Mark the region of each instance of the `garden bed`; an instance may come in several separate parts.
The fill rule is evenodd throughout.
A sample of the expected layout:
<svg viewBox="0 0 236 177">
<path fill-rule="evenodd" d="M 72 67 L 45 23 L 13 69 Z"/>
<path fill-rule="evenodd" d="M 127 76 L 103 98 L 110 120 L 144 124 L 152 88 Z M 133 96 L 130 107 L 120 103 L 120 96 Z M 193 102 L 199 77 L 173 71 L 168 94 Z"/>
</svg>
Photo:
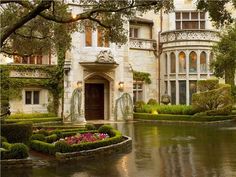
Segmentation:
<svg viewBox="0 0 236 177">
<path fill-rule="evenodd" d="M 229 120 L 233 120 L 236 118 L 235 115 L 219 116 L 202 116 L 184 115 L 178 115 L 164 114 L 160 114 L 154 115 L 156 114 L 142 113 L 134 113 L 134 119 L 137 120 L 146 120 L 161 121 L 165 121 L 172 122 L 170 121 L 177 122 L 213 122 L 224 121 Z"/>
</svg>

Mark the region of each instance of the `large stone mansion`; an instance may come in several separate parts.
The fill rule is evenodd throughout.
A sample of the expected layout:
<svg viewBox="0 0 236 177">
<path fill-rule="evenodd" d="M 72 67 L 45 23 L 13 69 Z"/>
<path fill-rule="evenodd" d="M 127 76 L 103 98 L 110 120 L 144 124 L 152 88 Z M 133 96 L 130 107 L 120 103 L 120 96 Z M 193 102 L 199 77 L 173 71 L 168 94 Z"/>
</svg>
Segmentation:
<svg viewBox="0 0 236 177">
<path fill-rule="evenodd" d="M 202 12 L 196 10 L 196 4 L 191 0 L 175 0 L 175 10 L 167 14 L 160 12 L 157 15 L 152 12 L 136 17 L 129 21 L 129 38 L 127 43 L 121 46 L 102 39 L 102 36 L 99 30 L 95 31 L 75 32 L 72 37 L 72 46 L 71 50 L 67 52 L 65 64 L 64 87 L 64 110 L 63 114 L 65 117 L 70 114 L 71 100 L 72 93 L 79 82 L 82 92 L 81 113 L 86 120 L 93 119 L 98 119 L 113 120 L 117 119 L 114 114 L 116 101 L 123 93 L 129 93 L 134 101 L 142 100 L 146 102 L 150 99 L 153 98 L 160 102 L 161 96 L 166 93 L 171 96 L 171 104 L 191 104 L 191 96 L 196 90 L 196 81 L 210 78 L 212 74 L 209 67 L 209 63 L 213 58 L 212 47 L 218 39 L 217 32 L 212 25 L 208 17 L 208 13 Z M 12 113 L 21 112 L 29 113 L 34 112 L 47 112 L 48 98 L 48 90 L 40 88 L 31 87 L 25 88 L 22 92 L 22 99 L 18 100 L 10 100 L 10 104 Z M 57 65 L 56 57 L 39 57 L 32 59 L 14 59 L 13 64 L 26 64 Z M 133 79 L 133 71 L 144 72 L 150 74 L 151 84 Z M 72 12 L 77 13 L 80 9 L 74 4 L 77 2 L 68 0 L 71 7 Z M 36 74 L 25 74 L 24 77 L 40 77 Z M 23 77 L 18 75 L 13 73 L 11 77 Z"/>
</svg>

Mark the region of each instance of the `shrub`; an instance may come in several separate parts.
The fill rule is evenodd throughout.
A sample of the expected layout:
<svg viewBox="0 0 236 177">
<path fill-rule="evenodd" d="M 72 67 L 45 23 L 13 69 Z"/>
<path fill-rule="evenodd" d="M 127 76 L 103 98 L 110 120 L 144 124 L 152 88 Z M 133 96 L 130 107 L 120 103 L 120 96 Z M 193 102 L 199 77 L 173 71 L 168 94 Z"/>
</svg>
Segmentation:
<svg viewBox="0 0 236 177">
<path fill-rule="evenodd" d="M 99 127 L 98 132 L 101 133 L 107 133 L 110 137 L 111 133 L 111 130 L 113 130 L 113 127 L 109 125 L 101 125 L 103 126 Z"/>
<path fill-rule="evenodd" d="M 1 143 L 4 142 L 8 142 L 6 138 L 2 136 L 1 137 L 0 143 L 1 141 Z"/>
<path fill-rule="evenodd" d="M 86 124 L 85 126 L 87 130 L 96 130 L 96 128 L 94 124 Z"/>
<path fill-rule="evenodd" d="M 13 114 L 8 117 L 10 119 L 26 119 L 39 118 L 43 118 L 54 117 L 57 115 L 50 113 L 36 113 L 28 114 L 20 113 L 16 113 L 18 114 Z"/>
<path fill-rule="evenodd" d="M 146 103 L 149 105 L 154 105 L 158 104 L 156 100 L 157 99 L 148 99 L 150 100 Z"/>
<path fill-rule="evenodd" d="M 193 94 L 192 99 L 192 105 L 194 108 L 200 112 L 204 112 L 207 111 L 210 115 L 211 113 L 214 115 L 220 114 L 221 115 L 226 115 L 231 113 L 232 106 L 231 87 L 230 85 L 225 84 L 221 84 L 219 87 L 219 88 L 202 92 Z"/>
<path fill-rule="evenodd" d="M 62 131 L 57 129 L 58 130 L 54 130 L 50 132 L 53 134 L 56 134 L 58 138 L 64 137 L 62 135 Z"/>
<path fill-rule="evenodd" d="M 32 140 L 36 140 L 45 141 L 45 135 L 36 133 L 37 134 L 33 134 L 30 139 L 32 142 Z"/>
<path fill-rule="evenodd" d="M 8 142 L 13 143 L 18 143 L 20 142 L 27 143 L 32 134 L 32 124 L 2 124 L 1 127 L 1 135 L 7 138 Z"/>
<path fill-rule="evenodd" d="M 197 81 L 197 85 L 198 91 L 202 92 L 211 90 L 215 89 L 219 87 L 219 80 L 217 79 L 209 79 L 207 80 L 199 80 Z"/>
<path fill-rule="evenodd" d="M 12 145 L 9 152 L 11 155 L 10 154 L 11 158 L 16 159 L 20 159 L 28 157 L 29 153 L 28 155 L 28 151 L 29 151 L 27 146 L 22 143 L 16 143 Z"/>
<path fill-rule="evenodd" d="M 3 143 L 3 148 L 5 149 L 1 149 L 1 159 L 20 159 L 27 158 L 29 155 L 29 150 L 27 146 L 22 143 L 8 144 L 10 143 Z"/>
<path fill-rule="evenodd" d="M 45 138 L 46 142 L 50 143 L 55 142 L 58 138 L 59 137 L 55 134 L 51 134 L 53 135 L 50 135 L 46 137 Z"/>
<path fill-rule="evenodd" d="M 136 101 L 134 107 L 134 111 L 136 112 L 140 110 L 145 104 L 145 102 L 141 100 L 142 101 Z"/>
<path fill-rule="evenodd" d="M 60 152 L 64 153 L 72 151 L 70 149 L 70 145 L 65 142 L 66 141 L 61 140 L 57 142 L 56 141 L 55 148 L 55 152 Z"/>
<path fill-rule="evenodd" d="M 49 132 L 48 131 L 44 129 L 39 129 L 41 130 L 37 131 L 37 134 L 41 134 L 45 136 L 48 136 L 49 134 Z"/>
<path fill-rule="evenodd" d="M 53 144 L 51 144 L 37 140 L 32 140 L 30 144 L 30 147 L 35 150 L 41 152 L 42 152 L 53 155 L 54 153 L 55 155 L 55 145 Z"/>
</svg>

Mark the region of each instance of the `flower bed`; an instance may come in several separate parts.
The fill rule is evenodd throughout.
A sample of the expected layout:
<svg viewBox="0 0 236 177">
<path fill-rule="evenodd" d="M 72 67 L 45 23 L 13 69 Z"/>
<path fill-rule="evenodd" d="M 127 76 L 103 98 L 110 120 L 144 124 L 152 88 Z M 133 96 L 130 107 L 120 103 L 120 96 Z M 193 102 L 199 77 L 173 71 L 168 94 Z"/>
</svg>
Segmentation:
<svg viewBox="0 0 236 177">
<path fill-rule="evenodd" d="M 79 151 L 92 149 L 118 143 L 122 141 L 123 141 L 123 137 L 121 133 L 118 131 L 109 126 L 104 126 L 100 127 L 97 131 L 83 132 L 78 133 L 78 131 L 76 132 L 65 132 L 57 130 L 57 132 L 54 131 L 54 134 L 35 134 L 31 137 L 31 141 L 30 145 L 32 149 L 42 152 L 50 154 L 55 154 L 56 152 L 60 152 L 64 153 L 69 152 L 77 152 Z"/>
</svg>

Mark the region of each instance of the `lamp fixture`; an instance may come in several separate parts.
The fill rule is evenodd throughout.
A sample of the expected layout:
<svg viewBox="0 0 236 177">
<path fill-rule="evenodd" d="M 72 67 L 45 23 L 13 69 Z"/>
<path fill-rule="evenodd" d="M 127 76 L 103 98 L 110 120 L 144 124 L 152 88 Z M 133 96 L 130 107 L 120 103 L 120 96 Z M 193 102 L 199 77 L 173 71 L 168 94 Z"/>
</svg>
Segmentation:
<svg viewBox="0 0 236 177">
<path fill-rule="evenodd" d="M 78 81 L 77 83 L 77 87 L 81 92 L 82 89 L 82 85 L 83 87 L 82 82 L 83 81 Z"/>
<path fill-rule="evenodd" d="M 119 82 L 119 85 L 118 90 L 122 92 L 124 89 L 124 82 Z"/>
</svg>

